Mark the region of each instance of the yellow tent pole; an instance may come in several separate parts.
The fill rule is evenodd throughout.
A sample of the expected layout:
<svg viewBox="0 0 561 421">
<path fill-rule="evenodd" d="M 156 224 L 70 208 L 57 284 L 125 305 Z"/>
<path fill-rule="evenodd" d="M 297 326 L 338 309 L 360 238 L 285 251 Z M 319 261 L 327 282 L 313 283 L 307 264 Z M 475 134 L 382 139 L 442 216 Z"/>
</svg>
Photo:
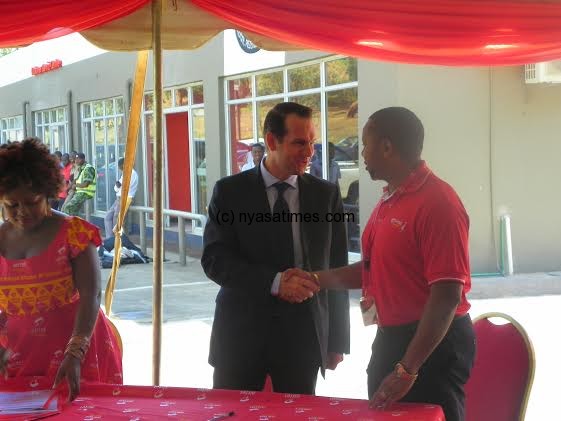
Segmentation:
<svg viewBox="0 0 561 421">
<path fill-rule="evenodd" d="M 121 240 L 122 229 L 127 211 L 131 201 L 128 195 L 132 170 L 135 161 L 143 99 L 148 57 L 148 51 L 138 51 L 136 68 L 134 78 L 134 83 L 131 103 L 128 123 L 127 138 L 125 153 L 125 161 L 123 167 L 123 179 L 121 189 L 121 194 L 120 209 L 116 226 L 114 230 L 115 238 L 113 266 L 105 290 L 105 310 L 107 315 L 111 316 L 111 310 L 118 269 L 120 264 Z M 106 238 L 110 233 L 105 233 Z"/>
<path fill-rule="evenodd" d="M 162 0 L 152 0 L 152 40 L 154 75 L 154 121 L 155 135 L 153 153 L 153 206 L 154 210 L 153 233 L 153 308 L 152 312 L 153 332 L 153 385 L 158 386 L 160 382 L 162 312 L 163 259 L 163 202 L 162 198 L 163 182 L 162 172 L 163 168 L 163 137 L 162 122 L 163 118 L 162 109 L 162 54 L 161 31 Z"/>
</svg>

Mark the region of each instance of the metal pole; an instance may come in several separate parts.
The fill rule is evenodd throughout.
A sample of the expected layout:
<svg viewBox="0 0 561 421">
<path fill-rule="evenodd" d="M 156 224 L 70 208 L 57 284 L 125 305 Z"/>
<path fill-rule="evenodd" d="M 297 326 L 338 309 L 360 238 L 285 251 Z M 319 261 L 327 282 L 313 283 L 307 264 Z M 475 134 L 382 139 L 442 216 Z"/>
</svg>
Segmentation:
<svg viewBox="0 0 561 421">
<path fill-rule="evenodd" d="M 186 255 L 185 232 L 185 220 L 182 218 L 178 218 L 178 235 L 179 255 L 180 265 L 185 266 L 186 266 Z"/>
<path fill-rule="evenodd" d="M 153 153 L 153 196 L 154 218 L 153 247 L 153 313 L 152 317 L 153 325 L 153 385 L 160 385 L 162 310 L 163 261 L 163 203 L 162 199 L 163 179 L 162 175 L 163 165 L 162 96 L 162 60 L 161 27 L 162 0 L 152 0 L 152 41 L 154 76 L 154 119 L 155 137 Z"/>
<path fill-rule="evenodd" d="M 140 242 L 140 247 L 143 253 L 146 255 L 147 251 L 146 238 L 146 216 L 144 212 L 139 212 L 139 220 Z"/>
</svg>

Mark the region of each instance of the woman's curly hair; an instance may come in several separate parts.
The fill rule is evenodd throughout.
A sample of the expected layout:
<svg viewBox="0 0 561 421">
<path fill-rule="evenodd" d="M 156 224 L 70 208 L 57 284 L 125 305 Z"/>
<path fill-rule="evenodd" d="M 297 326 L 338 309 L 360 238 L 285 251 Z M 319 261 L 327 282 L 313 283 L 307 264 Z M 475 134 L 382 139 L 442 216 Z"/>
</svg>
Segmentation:
<svg viewBox="0 0 561 421">
<path fill-rule="evenodd" d="M 0 197 L 11 191 L 21 187 L 29 188 L 33 193 L 45 195 L 48 198 L 56 198 L 64 185 L 62 174 L 55 160 L 51 155 L 47 147 L 36 137 L 27 138 L 20 142 L 12 142 L 8 144 L 4 144 L 0 146 Z"/>
</svg>

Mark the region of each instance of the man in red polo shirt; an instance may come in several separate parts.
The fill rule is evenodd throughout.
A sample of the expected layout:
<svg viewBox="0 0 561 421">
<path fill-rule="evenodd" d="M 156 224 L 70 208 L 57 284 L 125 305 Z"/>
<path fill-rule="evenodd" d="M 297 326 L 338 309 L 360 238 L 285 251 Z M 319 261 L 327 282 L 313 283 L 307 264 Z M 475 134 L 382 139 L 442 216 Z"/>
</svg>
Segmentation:
<svg viewBox="0 0 561 421">
<path fill-rule="evenodd" d="M 366 323 L 379 323 L 372 349 L 372 357 L 367 369 L 369 396 L 373 407 L 384 408 L 396 401 L 425 402 L 442 405 L 447 421 L 460 421 L 464 419 L 464 385 L 469 377 L 475 353 L 475 339 L 466 295 L 471 285 L 468 246 L 469 218 L 458 196 L 451 186 L 436 176 L 421 158 L 424 136 L 424 126 L 414 113 L 403 107 L 390 107 L 378 111 L 370 116 L 363 130 L 363 155 L 367 170 L 373 180 L 383 180 L 388 183 L 366 226 L 362 239 L 363 260 L 353 265 L 312 274 L 323 288 L 363 288 L 361 304 Z"/>
</svg>

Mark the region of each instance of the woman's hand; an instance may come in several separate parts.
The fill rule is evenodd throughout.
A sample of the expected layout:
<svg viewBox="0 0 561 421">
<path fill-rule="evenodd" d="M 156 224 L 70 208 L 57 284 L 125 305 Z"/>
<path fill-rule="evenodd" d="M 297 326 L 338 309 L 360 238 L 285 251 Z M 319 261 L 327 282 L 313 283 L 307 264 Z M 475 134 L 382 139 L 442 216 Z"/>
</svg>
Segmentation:
<svg viewBox="0 0 561 421">
<path fill-rule="evenodd" d="M 80 383 L 81 363 L 79 359 L 71 355 L 66 354 L 60 367 L 55 378 L 53 389 L 57 388 L 61 381 L 66 378 L 68 384 L 69 390 L 69 400 L 72 401 L 79 395 L 80 389 Z"/>
</svg>

